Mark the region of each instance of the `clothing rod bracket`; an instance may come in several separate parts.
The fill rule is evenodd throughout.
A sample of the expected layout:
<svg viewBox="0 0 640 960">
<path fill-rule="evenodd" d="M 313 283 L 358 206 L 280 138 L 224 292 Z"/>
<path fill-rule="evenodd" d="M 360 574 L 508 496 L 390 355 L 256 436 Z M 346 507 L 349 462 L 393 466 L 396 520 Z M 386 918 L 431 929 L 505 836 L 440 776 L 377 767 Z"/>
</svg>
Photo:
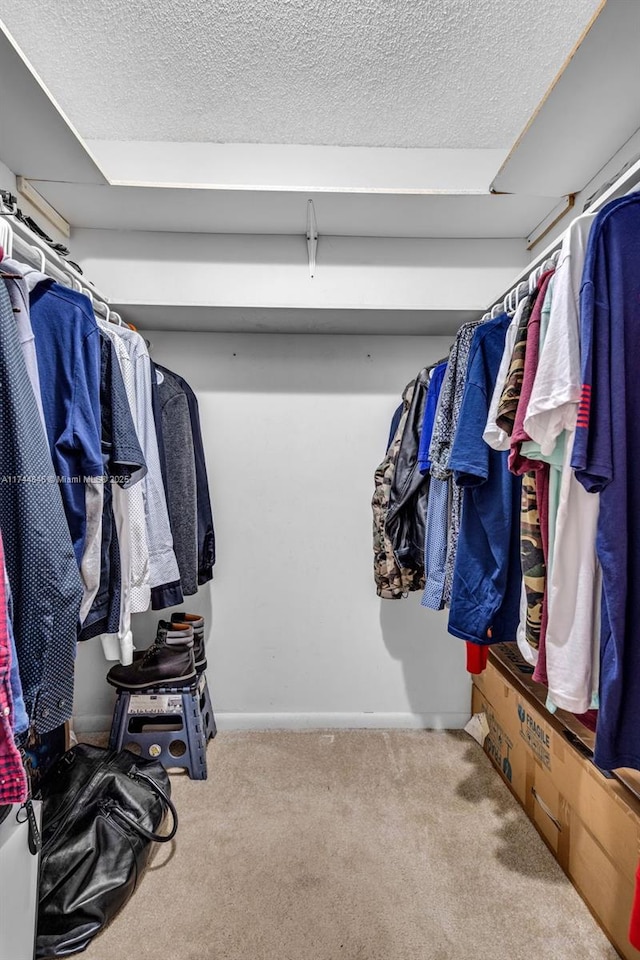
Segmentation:
<svg viewBox="0 0 640 960">
<path fill-rule="evenodd" d="M 318 232 L 313 201 L 308 199 L 307 208 L 307 229 L 306 234 L 309 265 L 310 278 L 314 278 L 316 266 L 316 258 L 318 239 Z"/>
</svg>

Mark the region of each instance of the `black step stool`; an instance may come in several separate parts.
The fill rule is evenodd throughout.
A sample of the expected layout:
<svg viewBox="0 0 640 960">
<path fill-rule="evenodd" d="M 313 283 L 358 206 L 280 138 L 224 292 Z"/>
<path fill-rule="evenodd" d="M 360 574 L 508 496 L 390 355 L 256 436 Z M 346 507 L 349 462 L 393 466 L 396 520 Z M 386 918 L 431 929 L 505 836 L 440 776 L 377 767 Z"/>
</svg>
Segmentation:
<svg viewBox="0 0 640 960">
<path fill-rule="evenodd" d="M 158 759 L 166 767 L 182 767 L 187 769 L 191 779 L 207 779 L 206 745 L 217 732 L 206 676 L 203 672 L 188 688 L 161 686 L 138 692 L 121 689 L 118 693 L 110 732 L 109 747 L 114 750 L 130 749 L 146 758 Z"/>
</svg>

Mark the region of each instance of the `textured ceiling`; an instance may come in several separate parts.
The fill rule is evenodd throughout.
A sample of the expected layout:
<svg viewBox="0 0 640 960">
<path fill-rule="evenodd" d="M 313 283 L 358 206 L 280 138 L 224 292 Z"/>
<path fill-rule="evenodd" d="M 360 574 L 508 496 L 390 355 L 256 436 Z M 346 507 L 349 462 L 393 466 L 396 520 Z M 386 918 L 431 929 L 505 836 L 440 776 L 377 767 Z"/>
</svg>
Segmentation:
<svg viewBox="0 0 640 960">
<path fill-rule="evenodd" d="M 422 147 L 508 147 L 514 141 L 598 6 L 598 0 L 252 0 L 31 0 L 0 0 L 0 16 L 48 87 L 83 136 L 94 139 L 247 142 Z"/>
</svg>

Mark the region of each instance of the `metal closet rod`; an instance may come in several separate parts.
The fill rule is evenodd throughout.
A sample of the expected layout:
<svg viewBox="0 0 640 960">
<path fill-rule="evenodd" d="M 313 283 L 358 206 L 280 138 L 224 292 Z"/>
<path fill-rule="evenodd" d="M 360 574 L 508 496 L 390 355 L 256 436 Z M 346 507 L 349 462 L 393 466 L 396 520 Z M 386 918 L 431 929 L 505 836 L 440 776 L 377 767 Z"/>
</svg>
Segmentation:
<svg viewBox="0 0 640 960">
<path fill-rule="evenodd" d="M 88 284 L 85 278 L 17 218 L 10 207 L 0 200 L 0 245 L 4 246 L 6 255 L 25 260 L 56 281 L 86 295 L 90 300 L 95 312 L 114 322 L 123 323 L 121 316 L 110 309 L 107 298 L 99 291 Z"/>
<path fill-rule="evenodd" d="M 558 238 L 550 244 L 516 276 L 503 296 L 495 301 L 482 318 L 495 317 L 502 312 L 512 313 L 523 296 L 534 289 L 537 281 L 544 271 L 554 265 L 559 255 L 562 244 L 572 225 L 582 215 L 596 213 L 606 205 L 609 201 L 634 192 L 640 183 L 640 159 L 627 169 L 581 214 L 575 217 Z"/>
</svg>

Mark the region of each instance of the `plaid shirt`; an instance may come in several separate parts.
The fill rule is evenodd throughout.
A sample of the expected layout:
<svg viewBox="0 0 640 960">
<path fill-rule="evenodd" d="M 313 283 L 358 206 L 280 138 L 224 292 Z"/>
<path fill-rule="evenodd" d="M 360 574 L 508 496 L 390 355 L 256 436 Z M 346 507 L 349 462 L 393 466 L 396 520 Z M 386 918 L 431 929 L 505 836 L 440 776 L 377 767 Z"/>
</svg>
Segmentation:
<svg viewBox="0 0 640 960">
<path fill-rule="evenodd" d="M 11 648 L 7 623 L 7 601 L 5 587 L 3 543 L 0 535 L 0 804 L 22 802 L 27 798 L 28 792 L 26 776 L 19 752 L 15 743 L 12 729 L 13 705 L 10 681 L 11 657 Z"/>
</svg>

